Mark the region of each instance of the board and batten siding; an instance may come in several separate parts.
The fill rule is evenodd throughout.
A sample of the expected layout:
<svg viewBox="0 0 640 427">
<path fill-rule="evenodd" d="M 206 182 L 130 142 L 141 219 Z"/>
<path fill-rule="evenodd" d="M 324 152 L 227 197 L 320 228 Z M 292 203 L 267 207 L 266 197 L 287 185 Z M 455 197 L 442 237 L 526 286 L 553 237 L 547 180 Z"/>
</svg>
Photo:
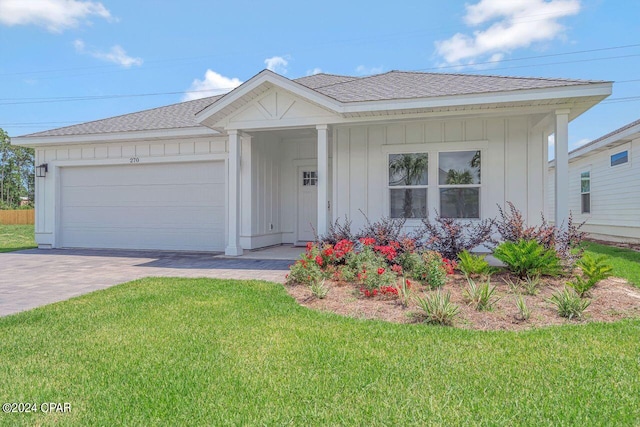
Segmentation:
<svg viewBox="0 0 640 427">
<path fill-rule="evenodd" d="M 278 244 L 282 243 L 280 197 L 281 192 L 280 185 L 281 179 L 280 175 L 281 161 L 279 147 L 280 140 L 272 134 L 261 132 L 251 137 L 243 140 L 241 160 L 241 223 L 240 244 L 245 249 L 251 249 Z"/>
<path fill-rule="evenodd" d="M 36 207 L 35 231 L 37 244 L 44 247 L 55 246 L 60 221 L 57 217 L 61 215 L 60 199 L 60 169 L 77 166 L 123 165 L 128 164 L 133 159 L 139 159 L 140 164 L 155 163 L 153 164 L 195 161 L 224 161 L 227 154 L 227 140 L 222 137 L 211 137 L 209 138 L 188 138 L 177 140 L 108 143 L 41 147 L 36 149 L 36 164 L 48 163 L 49 171 L 46 178 L 36 178 L 35 201 Z M 219 196 L 226 198 L 226 193 Z"/>
<path fill-rule="evenodd" d="M 497 204 L 502 206 L 509 200 L 522 211 L 526 219 L 534 224 L 539 223 L 545 200 L 545 170 L 547 150 L 542 131 L 532 131 L 527 117 L 510 117 L 499 119 L 436 120 L 391 124 L 339 127 L 335 131 L 335 148 L 333 197 L 335 204 L 333 213 L 335 218 L 350 218 L 356 231 L 365 224 L 365 215 L 372 221 L 389 215 L 387 181 L 388 177 L 387 154 L 398 150 L 406 152 L 425 150 L 433 154 L 445 151 L 482 149 L 482 161 L 481 218 L 492 218 L 498 214 Z M 429 216 L 433 218 L 435 206 L 431 202 L 428 206 Z M 437 191 L 435 185 L 428 191 Z"/>
<path fill-rule="evenodd" d="M 585 222 L 583 229 L 594 237 L 617 241 L 622 240 L 636 241 L 640 240 L 640 138 L 599 152 L 592 152 L 571 160 L 569 164 L 569 208 L 572 213 L 574 222 L 580 223 Z M 581 203 L 580 188 L 581 172 L 590 171 L 591 212 L 586 214 L 581 213 Z M 548 173 L 548 207 L 547 214 L 550 219 L 554 219 L 553 214 L 555 187 L 555 167 L 550 167 Z M 628 149 L 629 155 L 628 163 L 611 167 L 610 162 L 610 156 Z"/>
</svg>

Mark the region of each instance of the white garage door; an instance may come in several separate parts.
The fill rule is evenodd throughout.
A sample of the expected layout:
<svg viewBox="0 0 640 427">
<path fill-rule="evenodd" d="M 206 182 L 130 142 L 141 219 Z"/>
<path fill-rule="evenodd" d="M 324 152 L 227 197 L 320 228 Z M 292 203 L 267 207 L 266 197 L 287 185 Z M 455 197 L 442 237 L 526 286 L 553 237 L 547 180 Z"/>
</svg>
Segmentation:
<svg viewBox="0 0 640 427">
<path fill-rule="evenodd" d="M 225 232 L 225 173 L 224 162 L 119 165 L 61 168 L 60 246 L 64 247 L 218 251 L 224 250 Z"/>
</svg>

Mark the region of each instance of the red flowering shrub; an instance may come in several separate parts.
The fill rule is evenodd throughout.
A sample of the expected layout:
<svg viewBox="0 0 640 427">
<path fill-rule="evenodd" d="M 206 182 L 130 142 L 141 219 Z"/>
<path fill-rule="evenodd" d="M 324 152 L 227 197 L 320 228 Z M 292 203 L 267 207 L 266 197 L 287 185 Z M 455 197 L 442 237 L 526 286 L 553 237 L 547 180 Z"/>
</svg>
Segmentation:
<svg viewBox="0 0 640 427">
<path fill-rule="evenodd" d="M 442 262 L 443 260 L 443 265 L 445 269 L 447 275 L 452 275 L 457 267 L 457 263 L 455 260 L 451 260 L 443 257 Z"/>
<path fill-rule="evenodd" d="M 383 255 L 388 261 L 394 261 L 397 256 L 396 246 L 397 247 L 399 247 L 399 245 L 396 241 L 391 243 L 395 243 L 395 245 L 378 246 L 374 246 L 374 250 L 379 253 Z"/>
<path fill-rule="evenodd" d="M 403 275 L 403 270 L 402 266 L 398 264 L 394 264 L 393 266 L 392 264 L 391 270 L 398 275 L 401 276 Z"/>
<path fill-rule="evenodd" d="M 340 263 L 344 263 L 347 255 L 353 251 L 354 246 L 353 242 L 349 240 L 344 239 L 337 242 L 333 248 L 333 255 L 335 263 L 339 264 Z"/>
<path fill-rule="evenodd" d="M 375 289 L 370 290 L 365 288 L 361 288 L 360 290 L 364 296 L 368 298 L 377 296 L 378 295 L 378 291 L 379 290 Z"/>
<path fill-rule="evenodd" d="M 290 271 L 286 278 L 286 283 L 291 284 L 295 283 L 309 285 L 317 283 L 324 277 L 324 273 L 318 264 L 313 260 L 308 258 L 307 254 L 303 254 L 294 264 L 290 266 Z"/>
<path fill-rule="evenodd" d="M 360 243 L 361 243 L 365 246 L 371 246 L 375 245 L 376 242 L 374 238 L 366 237 L 359 239 Z"/>
<path fill-rule="evenodd" d="M 380 293 L 384 295 L 398 295 L 398 289 L 392 286 L 382 286 L 380 289 Z"/>
</svg>

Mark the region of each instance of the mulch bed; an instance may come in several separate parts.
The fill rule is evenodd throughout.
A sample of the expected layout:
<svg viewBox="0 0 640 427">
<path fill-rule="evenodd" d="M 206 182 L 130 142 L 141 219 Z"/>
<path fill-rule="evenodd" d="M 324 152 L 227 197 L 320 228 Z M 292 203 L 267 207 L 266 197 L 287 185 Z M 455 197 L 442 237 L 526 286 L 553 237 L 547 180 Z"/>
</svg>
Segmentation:
<svg viewBox="0 0 640 427">
<path fill-rule="evenodd" d="M 502 298 L 494 305 L 493 311 L 477 311 L 466 303 L 463 297 L 467 282 L 463 275 L 457 274 L 450 276 L 442 291 L 451 293 L 451 301 L 460 307 L 460 312 L 454 323 L 455 327 L 477 330 L 523 330 L 554 325 L 575 324 L 590 322 L 611 322 L 626 318 L 640 318 L 640 290 L 627 283 L 624 279 L 610 278 L 599 282 L 590 292 L 591 305 L 585 310 L 583 318 L 570 320 L 559 316 L 554 305 L 546 301 L 553 293 L 562 289 L 567 278 L 544 278 L 537 295 L 523 295 L 532 314 L 528 320 L 518 320 L 518 310 L 515 303 L 515 295 L 503 279 L 509 278 L 508 272 L 492 276 L 491 282 L 497 289 L 497 295 Z M 398 300 L 389 296 L 364 297 L 355 285 L 339 282 L 326 281 L 326 285 L 331 289 L 323 300 L 314 297 L 308 287 L 303 285 L 285 286 L 289 293 L 302 305 L 311 309 L 330 312 L 355 318 L 380 320 L 398 323 L 412 323 L 422 321 L 419 309 L 412 303 L 405 309 Z M 424 289 L 414 284 L 414 295 L 424 295 Z"/>
</svg>

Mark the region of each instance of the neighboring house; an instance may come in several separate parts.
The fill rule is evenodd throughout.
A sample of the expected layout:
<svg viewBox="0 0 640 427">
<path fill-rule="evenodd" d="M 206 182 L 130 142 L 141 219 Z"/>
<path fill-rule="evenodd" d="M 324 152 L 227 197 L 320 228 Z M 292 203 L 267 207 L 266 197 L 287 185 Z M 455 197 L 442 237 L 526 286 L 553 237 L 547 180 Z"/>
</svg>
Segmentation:
<svg viewBox="0 0 640 427">
<path fill-rule="evenodd" d="M 364 213 L 371 221 L 385 216 L 408 217 L 408 227 L 437 210 L 446 215 L 474 220 L 496 216 L 498 203 L 513 202 L 529 221 L 538 222 L 545 203 L 548 134 L 555 133 L 561 159 L 567 156 L 568 122 L 611 94 L 611 82 L 559 79 L 423 73 L 394 71 L 365 78 L 320 74 L 292 80 L 265 70 L 227 94 L 14 138 L 13 143 L 36 148 L 36 164 L 47 164 L 47 175 L 36 179 L 36 241 L 40 247 L 73 247 L 224 251 L 230 255 L 239 255 L 244 250 L 280 244 L 305 242 L 326 231 L 330 222 L 348 216 L 356 229 L 365 222 Z M 559 217 L 568 215 L 568 207 L 562 199 L 558 206 Z M 559 183 L 567 181 L 561 169 Z"/>
<path fill-rule="evenodd" d="M 569 207 L 576 222 L 586 222 L 582 229 L 588 232 L 592 237 L 612 241 L 640 242 L 640 119 L 599 138 L 570 152 L 569 157 Z M 554 219 L 553 208 L 555 203 L 554 189 L 555 161 L 550 161 L 549 165 L 548 196 L 548 208 L 547 213 L 550 219 Z"/>
</svg>

